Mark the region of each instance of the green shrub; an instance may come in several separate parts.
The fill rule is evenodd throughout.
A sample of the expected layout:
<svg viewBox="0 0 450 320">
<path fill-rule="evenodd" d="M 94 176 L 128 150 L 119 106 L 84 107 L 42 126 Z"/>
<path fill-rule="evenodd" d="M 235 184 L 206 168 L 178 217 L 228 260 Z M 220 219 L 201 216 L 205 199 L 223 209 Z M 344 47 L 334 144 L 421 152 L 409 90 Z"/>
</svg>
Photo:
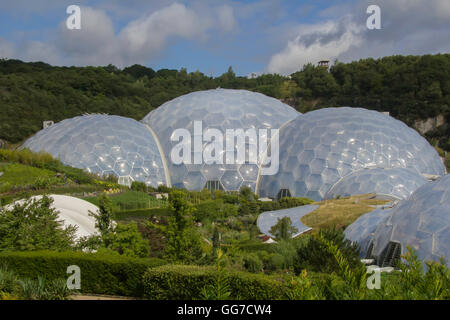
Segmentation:
<svg viewBox="0 0 450 320">
<path fill-rule="evenodd" d="M 51 281 L 47 281 L 42 277 L 39 276 L 37 280 L 31 279 L 27 279 L 19 280 L 19 285 L 18 294 L 21 299 L 28 300 L 67 300 L 72 292 L 67 288 L 66 281 L 63 279 L 55 279 Z"/>
<path fill-rule="evenodd" d="M 212 220 L 222 219 L 231 216 L 237 216 L 238 212 L 237 206 L 232 204 L 226 203 L 221 199 L 215 200 L 207 200 L 195 206 L 196 210 L 193 214 L 195 220 L 199 221 L 203 221 L 207 219 Z"/>
<path fill-rule="evenodd" d="M 256 253 L 248 253 L 244 258 L 244 266 L 246 270 L 252 273 L 258 273 L 262 271 L 263 267 L 263 263 Z"/>
<path fill-rule="evenodd" d="M 348 262 L 351 268 L 359 268 L 361 265 L 358 248 L 349 241 L 345 239 L 344 233 L 340 230 L 336 229 L 325 229 L 320 231 L 317 237 L 309 235 L 305 236 L 298 248 L 294 263 L 294 269 L 297 275 L 304 269 L 309 271 L 331 273 L 338 270 L 338 264 L 334 256 L 322 242 L 317 239 L 320 237 L 329 241 L 336 245 Z"/>
<path fill-rule="evenodd" d="M 52 207 L 53 199 L 43 195 L 42 199 L 36 200 L 29 199 L 21 203 L 16 203 L 13 207 L 0 210 L 0 250 L 22 250 L 26 251 L 37 250 L 68 250 L 73 247 L 76 228 L 72 226 L 62 228 L 63 221 L 58 220 L 58 212 Z"/>
<path fill-rule="evenodd" d="M 155 189 L 150 186 L 149 188 L 144 182 L 134 181 L 133 181 L 131 185 L 131 190 L 145 192 L 150 191 L 154 191 Z"/>
<path fill-rule="evenodd" d="M 222 260 L 224 257 L 222 250 L 218 249 L 217 253 L 216 262 L 216 267 L 217 275 L 215 283 L 211 285 L 206 285 L 203 287 L 202 296 L 205 300 L 224 300 L 229 299 L 231 293 L 227 278 L 222 265 Z"/>
<path fill-rule="evenodd" d="M 0 292 L 4 292 L 11 293 L 15 292 L 19 286 L 19 280 L 16 274 L 5 266 L 1 266 L 0 269 Z"/>
<path fill-rule="evenodd" d="M 58 160 L 53 158 L 50 154 L 42 152 L 34 153 L 27 149 L 19 150 L 0 149 L 0 161 L 14 162 L 38 168 L 45 169 L 56 172 L 64 173 L 66 177 L 74 181 L 79 184 L 90 184 L 94 182 L 94 176 L 80 169 L 67 166 Z"/>
<path fill-rule="evenodd" d="M 284 269 L 286 268 L 285 258 L 280 254 L 276 253 L 271 255 L 265 265 L 266 265 L 266 269 L 269 271 L 272 271 Z"/>
<path fill-rule="evenodd" d="M 205 286 L 215 285 L 218 276 L 216 268 L 212 267 L 205 267 L 182 265 L 167 265 L 150 269 L 145 274 L 143 280 L 144 292 L 144 296 L 149 299 L 160 300 L 193 300 L 202 299 L 203 295 L 202 292 Z M 230 299 L 244 299 L 248 300 L 261 299 L 284 299 L 287 297 L 285 293 L 287 288 L 284 283 L 273 277 L 259 274 L 226 270 L 224 274 L 227 280 L 228 289 L 231 292 Z"/>
<path fill-rule="evenodd" d="M 411 300 L 415 299 L 424 300 L 450 300 L 450 270 L 447 266 L 444 258 L 441 258 L 440 262 L 432 261 L 427 261 L 424 268 L 423 262 L 419 260 L 414 250 L 408 246 L 408 251 L 402 257 L 404 261 L 400 262 L 398 266 L 401 272 L 395 273 L 389 276 L 389 279 L 380 282 L 382 286 L 381 290 L 375 290 L 373 298 L 384 299 L 400 299 Z"/>
<path fill-rule="evenodd" d="M 154 216 L 172 216 L 172 212 L 169 208 L 164 208 L 143 209 L 139 209 L 129 210 L 117 212 L 113 212 L 113 216 L 114 220 L 128 220 L 138 218 L 148 218 Z"/>
<path fill-rule="evenodd" d="M 14 270 L 17 275 L 22 278 L 36 279 L 40 276 L 50 281 L 57 279 L 65 279 L 69 276 L 66 272 L 68 266 L 73 265 L 79 266 L 81 271 L 81 292 L 88 293 L 133 296 L 138 297 L 142 295 L 142 277 L 147 269 L 165 264 L 163 260 L 154 258 L 150 259 L 139 259 L 126 257 L 118 255 L 111 255 L 99 253 L 67 252 L 35 251 L 33 252 L 4 252 L 0 253 L 0 265 L 7 265 L 9 269 Z"/>
<path fill-rule="evenodd" d="M 314 202 L 314 201 L 308 198 L 298 197 L 287 197 L 283 198 L 278 201 L 264 202 L 260 202 L 259 207 L 260 205 L 260 212 L 270 211 L 284 209 L 301 206 L 310 204 Z"/>
</svg>

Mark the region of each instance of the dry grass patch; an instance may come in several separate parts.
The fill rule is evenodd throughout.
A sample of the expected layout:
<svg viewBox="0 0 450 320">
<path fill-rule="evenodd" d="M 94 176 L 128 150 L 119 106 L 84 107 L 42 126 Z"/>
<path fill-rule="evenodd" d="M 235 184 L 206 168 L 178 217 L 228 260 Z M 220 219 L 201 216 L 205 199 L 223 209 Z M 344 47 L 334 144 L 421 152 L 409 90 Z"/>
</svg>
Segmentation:
<svg viewBox="0 0 450 320">
<path fill-rule="evenodd" d="M 360 216 L 375 209 L 375 208 L 371 206 L 386 204 L 389 201 L 377 199 L 373 199 L 374 195 L 370 194 L 322 201 L 314 204 L 319 205 L 319 208 L 301 218 L 301 222 L 307 226 L 313 228 L 312 232 L 315 233 L 324 228 L 336 227 L 339 228 L 344 228 L 355 221 Z"/>
</svg>

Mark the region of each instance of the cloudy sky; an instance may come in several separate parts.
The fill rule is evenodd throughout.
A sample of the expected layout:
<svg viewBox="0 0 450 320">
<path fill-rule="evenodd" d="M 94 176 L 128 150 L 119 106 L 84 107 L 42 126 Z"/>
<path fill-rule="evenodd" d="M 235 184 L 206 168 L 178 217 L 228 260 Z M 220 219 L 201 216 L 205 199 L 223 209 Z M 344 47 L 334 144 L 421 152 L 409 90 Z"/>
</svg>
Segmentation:
<svg viewBox="0 0 450 320">
<path fill-rule="evenodd" d="M 379 57 L 396 54 L 450 53 L 450 0 L 262 0 L 258 1 L 200 0 L 187 1 L 155 0 L 13 0 L 0 0 L 0 58 L 14 58 L 29 61 L 42 61 L 55 65 L 107 65 L 111 63 L 121 68 L 137 63 L 157 69 L 186 67 L 189 72 L 199 70 L 209 75 L 220 75 L 231 65 L 238 75 L 267 72 L 289 74 L 298 70 L 307 62 L 315 63 L 322 59 L 338 60 L 346 62 L 368 57 Z M 66 26 L 66 8 L 72 4 L 81 6 L 81 30 L 68 30 Z M 370 30 L 366 27 L 367 7 L 373 3 L 381 8 L 381 30 Z"/>
</svg>

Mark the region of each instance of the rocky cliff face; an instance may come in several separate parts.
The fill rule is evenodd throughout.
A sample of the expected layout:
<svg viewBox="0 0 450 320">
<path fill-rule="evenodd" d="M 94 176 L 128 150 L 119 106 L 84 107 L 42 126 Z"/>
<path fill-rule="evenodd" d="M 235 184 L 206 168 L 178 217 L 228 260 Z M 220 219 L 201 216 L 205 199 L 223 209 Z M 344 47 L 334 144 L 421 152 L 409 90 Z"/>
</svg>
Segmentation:
<svg viewBox="0 0 450 320">
<path fill-rule="evenodd" d="M 445 123 L 445 117 L 442 115 L 438 115 L 438 116 L 424 120 L 416 120 L 414 123 L 414 128 L 422 134 L 424 134 L 429 131 L 437 128 Z"/>
</svg>

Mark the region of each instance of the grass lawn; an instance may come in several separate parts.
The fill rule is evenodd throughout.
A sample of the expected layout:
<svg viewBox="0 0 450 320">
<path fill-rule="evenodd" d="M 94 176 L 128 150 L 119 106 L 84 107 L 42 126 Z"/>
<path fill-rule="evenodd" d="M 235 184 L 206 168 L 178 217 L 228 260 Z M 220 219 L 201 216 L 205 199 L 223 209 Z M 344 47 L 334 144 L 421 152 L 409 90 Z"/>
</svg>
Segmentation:
<svg viewBox="0 0 450 320">
<path fill-rule="evenodd" d="M 8 183 L 12 185 L 23 186 L 33 184 L 38 177 L 50 177 L 55 175 L 55 173 L 49 170 L 37 168 L 16 163 L 11 163 L 7 164 L 3 163 L 0 166 L 0 172 L 3 172 L 3 174 L 0 178 L 0 184 L 4 183 Z"/>
<path fill-rule="evenodd" d="M 338 228 L 346 227 L 353 222 L 360 216 L 375 209 L 372 205 L 381 205 L 386 203 L 389 201 L 377 199 L 370 199 L 373 195 L 361 195 L 338 199 L 326 200 L 317 203 L 319 208 L 301 218 L 301 222 L 312 228 L 313 233 L 317 232 L 322 228 L 327 228 L 335 226 Z"/>
<path fill-rule="evenodd" d="M 134 210 L 139 209 L 146 209 L 157 208 L 166 206 L 166 201 L 164 200 L 155 199 L 153 196 L 151 196 L 144 192 L 130 190 L 116 195 L 110 195 L 109 197 L 112 202 L 114 211 Z M 99 201 L 98 197 L 87 197 L 83 199 L 92 203 L 97 206 L 99 205 Z"/>
</svg>

